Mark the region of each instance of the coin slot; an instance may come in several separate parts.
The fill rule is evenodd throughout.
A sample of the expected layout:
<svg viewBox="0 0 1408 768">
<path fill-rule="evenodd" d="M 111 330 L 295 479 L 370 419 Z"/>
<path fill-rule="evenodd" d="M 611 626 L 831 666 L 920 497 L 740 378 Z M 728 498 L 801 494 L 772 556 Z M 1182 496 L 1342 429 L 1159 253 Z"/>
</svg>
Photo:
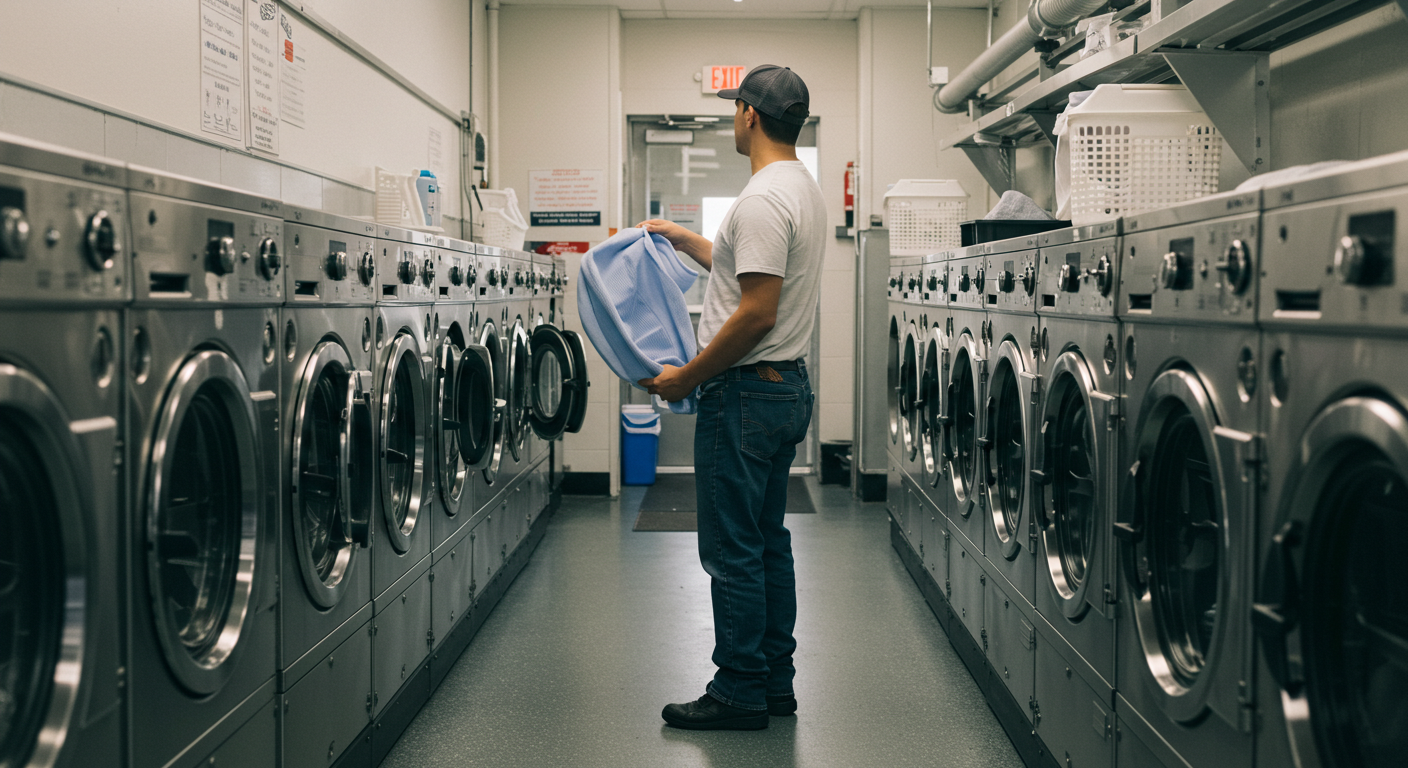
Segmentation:
<svg viewBox="0 0 1408 768">
<path fill-rule="evenodd" d="M 986 294 L 987 304 L 992 305 L 997 304 L 997 296 L 994 294 Z"/>
<path fill-rule="evenodd" d="M 317 297 L 319 281 L 295 281 L 295 286 L 294 290 L 295 296 L 310 297 Z"/>
<path fill-rule="evenodd" d="M 190 296 L 190 275 L 182 273 L 151 272 L 150 276 L 149 293 L 153 295 L 178 296 Z"/>
<path fill-rule="evenodd" d="M 1313 314 L 1318 316 L 1320 312 L 1320 290 L 1297 291 L 1277 290 L 1276 295 L 1276 314 Z"/>
<path fill-rule="evenodd" d="M 448 286 L 439 286 L 439 296 L 448 298 L 449 294 L 449 290 Z"/>
<path fill-rule="evenodd" d="M 1056 306 L 1056 296 L 1053 294 L 1042 294 L 1042 306 L 1045 307 L 1051 308 Z"/>
<path fill-rule="evenodd" d="M 1128 294 L 1129 304 L 1129 311 L 1134 312 L 1148 312 L 1152 311 L 1152 294 Z"/>
<path fill-rule="evenodd" d="M 397 284 L 383 284 L 382 296 L 386 297 L 390 297 L 394 298 L 397 294 Z"/>
</svg>

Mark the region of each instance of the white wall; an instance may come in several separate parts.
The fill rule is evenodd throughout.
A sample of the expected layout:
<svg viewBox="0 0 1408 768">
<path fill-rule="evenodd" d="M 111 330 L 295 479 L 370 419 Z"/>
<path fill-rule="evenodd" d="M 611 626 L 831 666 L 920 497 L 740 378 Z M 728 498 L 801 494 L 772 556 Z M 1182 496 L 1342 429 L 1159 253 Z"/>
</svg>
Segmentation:
<svg viewBox="0 0 1408 768">
<path fill-rule="evenodd" d="M 199 0 L 112 1 L 48 0 L 41 3 L 10 3 L 0 28 L 0 81 L 13 81 L 0 87 L 0 130 L 27 136 L 281 198 L 293 203 L 351 214 L 370 214 L 375 165 L 403 172 L 426 165 L 430 129 L 442 134 L 447 186 L 459 187 L 457 126 L 334 42 L 295 19 L 296 35 L 308 54 L 306 128 L 281 125 L 279 155 L 272 163 L 200 132 Z M 407 0 L 393 4 L 368 0 L 312 0 L 303 3 L 455 112 L 469 108 L 469 3 L 465 0 Z M 12 83 L 27 82 L 91 103 L 82 107 Z M 459 215 L 458 195 L 447 197 L 447 214 Z"/>
</svg>

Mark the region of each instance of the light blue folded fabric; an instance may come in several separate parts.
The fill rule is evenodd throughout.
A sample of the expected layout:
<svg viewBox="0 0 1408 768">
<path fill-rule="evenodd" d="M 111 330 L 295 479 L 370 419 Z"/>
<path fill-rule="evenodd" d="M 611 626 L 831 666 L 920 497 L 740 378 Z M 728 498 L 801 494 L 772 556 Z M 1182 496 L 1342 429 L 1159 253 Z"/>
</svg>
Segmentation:
<svg viewBox="0 0 1408 768">
<path fill-rule="evenodd" d="M 639 389 L 638 380 L 658 376 L 664 365 L 683 366 L 697 356 L 697 343 L 684 296 L 699 274 L 685 265 L 667 240 L 637 227 L 623 230 L 591 250 L 582 258 L 578 288 L 578 310 L 586 335 L 613 372 Z M 673 413 L 690 414 L 697 412 L 697 392 L 685 399 L 668 405 Z"/>
</svg>

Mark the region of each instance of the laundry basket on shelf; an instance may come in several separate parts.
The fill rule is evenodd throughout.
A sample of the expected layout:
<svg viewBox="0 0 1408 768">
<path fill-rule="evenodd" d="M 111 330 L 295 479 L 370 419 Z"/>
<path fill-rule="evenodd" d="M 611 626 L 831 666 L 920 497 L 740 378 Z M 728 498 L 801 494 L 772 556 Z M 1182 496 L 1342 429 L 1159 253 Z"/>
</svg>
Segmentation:
<svg viewBox="0 0 1408 768">
<path fill-rule="evenodd" d="M 476 213 L 475 220 L 476 228 L 482 223 L 483 233 L 480 240 L 483 244 L 516 250 L 521 250 L 524 245 L 528 224 L 519 209 L 515 191 L 511 187 L 500 190 L 488 189 L 475 190 L 483 209 Z"/>
<path fill-rule="evenodd" d="M 889 231 L 890 253 L 897 256 L 912 255 L 925 255 L 960 246 L 960 223 L 968 219 L 968 195 L 957 181 L 905 179 L 894 184 L 884 195 L 884 224 Z"/>
<path fill-rule="evenodd" d="M 1068 128 L 1062 140 L 1070 142 L 1070 182 L 1071 220 L 1076 227 L 1145 212 L 1218 192 L 1223 140 L 1186 87 L 1175 85 L 1134 85 L 1106 84 L 1098 86 L 1088 99 L 1068 113 Z"/>
</svg>

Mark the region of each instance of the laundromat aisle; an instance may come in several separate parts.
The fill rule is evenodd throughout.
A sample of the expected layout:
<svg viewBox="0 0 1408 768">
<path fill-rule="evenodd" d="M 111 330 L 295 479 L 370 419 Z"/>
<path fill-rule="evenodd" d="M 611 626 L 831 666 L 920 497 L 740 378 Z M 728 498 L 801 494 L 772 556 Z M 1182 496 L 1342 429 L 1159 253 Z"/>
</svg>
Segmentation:
<svg viewBox="0 0 1408 768">
<path fill-rule="evenodd" d="M 664 703 L 698 698 L 711 675 L 712 627 L 708 582 L 697 561 L 695 534 L 631 532 L 644 488 L 627 488 L 619 500 L 567 496 L 534 557 L 455 666 L 381 766 L 385 768 L 429 768 L 442 766 L 687 767 L 883 766 L 1016 767 L 1020 759 L 888 542 L 889 526 L 883 503 L 853 502 L 847 490 L 807 480 L 819 514 L 790 516 L 799 590 L 797 717 L 777 718 L 762 732 L 695 732 L 667 728 L 659 716 Z"/>
</svg>

